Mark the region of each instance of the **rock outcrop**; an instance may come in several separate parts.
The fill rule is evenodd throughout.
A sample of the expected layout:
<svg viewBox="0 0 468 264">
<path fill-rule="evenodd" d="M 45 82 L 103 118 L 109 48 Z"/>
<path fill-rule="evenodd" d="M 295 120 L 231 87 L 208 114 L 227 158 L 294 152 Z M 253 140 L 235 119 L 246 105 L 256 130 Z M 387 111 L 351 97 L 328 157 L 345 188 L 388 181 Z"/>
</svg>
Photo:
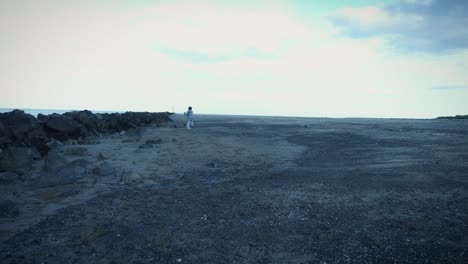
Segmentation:
<svg viewBox="0 0 468 264">
<path fill-rule="evenodd" d="M 76 141 L 82 140 L 88 137 L 114 133 L 121 133 L 128 130 L 134 130 L 138 131 L 139 127 L 151 125 L 159 126 L 164 123 L 171 121 L 169 112 L 156 113 L 144 112 L 135 112 L 100 114 L 95 114 L 88 110 L 68 112 L 63 114 L 57 114 L 45 115 L 39 114 L 37 118 L 20 110 L 13 110 L 12 112 L 0 113 L 0 173 L 5 172 L 12 172 L 22 175 L 30 173 L 33 160 L 46 156 L 52 147 L 59 145 L 63 142 L 71 140 Z"/>
</svg>

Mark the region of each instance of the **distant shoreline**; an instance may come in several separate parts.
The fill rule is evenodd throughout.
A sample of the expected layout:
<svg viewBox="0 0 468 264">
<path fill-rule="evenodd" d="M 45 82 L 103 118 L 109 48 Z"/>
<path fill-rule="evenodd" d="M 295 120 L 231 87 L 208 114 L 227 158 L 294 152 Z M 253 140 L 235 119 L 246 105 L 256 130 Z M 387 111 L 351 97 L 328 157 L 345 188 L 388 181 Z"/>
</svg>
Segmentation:
<svg viewBox="0 0 468 264">
<path fill-rule="evenodd" d="M 435 119 L 468 119 L 468 115 L 458 115 L 454 116 L 444 116 L 438 117 Z"/>
</svg>

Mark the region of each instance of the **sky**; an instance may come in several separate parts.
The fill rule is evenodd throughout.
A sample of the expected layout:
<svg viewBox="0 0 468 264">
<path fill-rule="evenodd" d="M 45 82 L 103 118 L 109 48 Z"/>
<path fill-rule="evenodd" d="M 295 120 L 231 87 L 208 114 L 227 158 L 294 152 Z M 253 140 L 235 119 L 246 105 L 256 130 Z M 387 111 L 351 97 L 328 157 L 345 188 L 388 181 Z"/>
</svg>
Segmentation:
<svg viewBox="0 0 468 264">
<path fill-rule="evenodd" d="M 468 0 L 341 0 L 239 1 L 87 0 L 0 0 L 0 108 L 78 109 L 128 111 L 168 111 L 183 112 L 191 104 L 195 113 L 218 114 L 301 116 L 320 117 L 372 117 L 427 118 L 468 113 Z"/>
</svg>

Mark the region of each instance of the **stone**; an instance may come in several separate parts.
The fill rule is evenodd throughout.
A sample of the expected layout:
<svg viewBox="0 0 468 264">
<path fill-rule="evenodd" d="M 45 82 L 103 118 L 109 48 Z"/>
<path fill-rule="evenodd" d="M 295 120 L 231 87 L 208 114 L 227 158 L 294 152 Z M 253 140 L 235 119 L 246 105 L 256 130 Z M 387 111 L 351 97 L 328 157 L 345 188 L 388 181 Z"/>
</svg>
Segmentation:
<svg viewBox="0 0 468 264">
<path fill-rule="evenodd" d="M 80 156 L 87 155 L 88 153 L 88 149 L 84 147 L 71 147 L 64 150 L 64 154 L 67 155 Z"/>
<path fill-rule="evenodd" d="M 101 225 L 96 225 L 92 224 L 90 225 L 84 225 L 80 231 L 79 232 L 80 243 L 92 244 L 96 242 L 96 240 L 100 238 L 101 237 L 112 234 L 112 230 L 107 226 Z"/>
<path fill-rule="evenodd" d="M 92 173 L 95 175 L 100 176 L 105 176 L 110 175 L 115 173 L 115 169 L 108 163 L 106 162 L 104 162 L 102 163 L 96 167 L 92 169 Z"/>
<path fill-rule="evenodd" d="M 54 138 L 58 140 L 66 140 L 72 138 L 78 138 L 83 137 L 87 135 L 87 131 L 86 127 L 81 124 L 73 119 L 72 117 L 63 115 L 53 114 L 49 115 L 47 121 L 45 121 L 44 128 L 50 136 L 50 137 Z"/>
<path fill-rule="evenodd" d="M 0 202 L 0 218 L 8 218 L 15 217 L 19 215 L 19 211 L 16 203 L 10 200 L 4 200 Z"/>
<path fill-rule="evenodd" d="M 138 141 L 137 139 L 125 139 L 120 142 L 124 143 L 134 143 Z"/>
<path fill-rule="evenodd" d="M 0 119 L 2 122 L 4 127 L 6 127 L 14 138 L 20 139 L 28 132 L 34 129 L 38 124 L 38 122 L 34 116 L 27 114 L 21 110 L 15 110 L 5 113 L 0 113 Z"/>
<path fill-rule="evenodd" d="M 100 141 L 92 139 L 84 139 L 80 140 L 77 140 L 77 144 L 82 145 L 95 145 L 100 144 Z"/>
<path fill-rule="evenodd" d="M 85 111 L 74 111 L 65 113 L 62 115 L 71 117 L 73 120 L 79 123 L 88 129 L 88 132 L 93 132 L 92 129 L 96 128 L 97 124 L 96 123 L 98 118 L 92 112 L 88 110 L 83 110 Z"/>
<path fill-rule="evenodd" d="M 121 183 L 124 184 L 136 184 L 142 182 L 143 178 L 142 177 L 139 173 L 134 172 L 130 170 L 124 170 L 122 173 L 120 180 Z"/>
<path fill-rule="evenodd" d="M 146 142 L 144 143 L 151 144 L 160 144 L 162 143 L 162 139 L 158 138 L 159 139 L 154 139 L 146 140 Z"/>
<path fill-rule="evenodd" d="M 0 145 L 5 144 L 7 144 L 13 142 L 9 137 L 4 136 L 0 136 Z"/>
<path fill-rule="evenodd" d="M 106 153 L 99 153 L 97 157 L 99 161 L 100 160 L 106 160 L 110 158 L 110 155 Z"/>
<path fill-rule="evenodd" d="M 68 162 L 65 156 L 62 154 L 56 151 L 52 151 L 50 152 L 49 152 L 45 159 L 44 164 L 44 171 L 54 171 L 65 166 Z"/>
<path fill-rule="evenodd" d="M 146 143 L 141 145 L 138 147 L 141 149 L 146 149 L 153 148 L 153 145 L 150 143 Z"/>
<path fill-rule="evenodd" d="M 34 155 L 33 149 L 26 147 L 10 147 L 1 153 L 0 158 L 0 171 L 12 171 L 17 173 L 21 175 L 27 174 L 31 171 Z"/>
<path fill-rule="evenodd" d="M 0 184 L 10 184 L 19 181 L 21 178 L 18 174 L 14 172 L 9 171 L 7 172 L 0 173 Z"/>
<path fill-rule="evenodd" d="M 68 163 L 62 167 L 42 173 L 40 177 L 37 178 L 35 185 L 39 187 L 47 187 L 51 186 L 69 184 L 77 182 L 79 180 L 86 178 L 88 175 L 88 169 L 87 171 L 88 162 L 83 159 L 79 159 Z"/>
<path fill-rule="evenodd" d="M 0 144 L 10 144 L 16 146 L 24 146 L 28 147 L 33 146 L 43 157 L 49 151 L 49 147 L 46 144 L 48 137 L 41 122 L 33 116 L 25 113 L 19 110 L 15 110 L 10 112 L 0 114 Z"/>
<path fill-rule="evenodd" d="M 52 138 L 53 139 L 51 139 L 47 142 L 47 146 L 49 146 L 51 148 L 56 148 L 60 146 L 61 146 L 65 145 L 61 142 Z"/>
</svg>

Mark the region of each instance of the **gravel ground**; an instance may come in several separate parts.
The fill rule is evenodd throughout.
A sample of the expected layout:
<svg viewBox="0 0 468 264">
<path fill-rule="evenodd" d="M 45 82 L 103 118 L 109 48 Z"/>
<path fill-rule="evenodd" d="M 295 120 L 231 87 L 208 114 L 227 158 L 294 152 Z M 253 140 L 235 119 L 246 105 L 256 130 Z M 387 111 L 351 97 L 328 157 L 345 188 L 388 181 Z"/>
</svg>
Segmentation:
<svg viewBox="0 0 468 264">
<path fill-rule="evenodd" d="M 103 165 L 98 153 L 105 154 L 107 165 L 115 169 L 115 173 L 103 176 L 92 176 L 77 183 L 40 189 L 25 183 L 1 187 L 2 195 L 18 203 L 19 216 L 1 219 L 0 231 L 3 237 L 0 250 L 1 263 L 466 263 L 468 244 L 468 122 L 463 120 L 332 119 L 199 116 L 192 131 L 185 130 L 176 117 L 179 128 L 148 128 L 136 134 L 114 135 L 85 146 L 88 150 L 88 155 L 68 158 L 85 159 L 91 164 L 89 169 Z M 138 173 L 139 181 L 122 183 L 122 170 Z M 140 148 L 149 139 L 157 144 Z M 70 145 L 58 147 L 64 154 Z"/>
</svg>

